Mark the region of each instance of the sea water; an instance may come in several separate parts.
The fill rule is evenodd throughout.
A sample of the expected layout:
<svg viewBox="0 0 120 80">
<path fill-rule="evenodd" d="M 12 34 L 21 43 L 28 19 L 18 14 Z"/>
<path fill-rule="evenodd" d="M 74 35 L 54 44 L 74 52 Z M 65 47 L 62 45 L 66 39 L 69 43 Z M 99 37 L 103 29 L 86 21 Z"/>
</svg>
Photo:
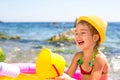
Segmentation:
<svg viewBox="0 0 120 80">
<path fill-rule="evenodd" d="M 47 47 L 53 50 L 53 48 L 57 48 L 53 46 L 52 45 L 54 44 L 50 44 L 47 42 L 47 38 L 48 39 L 55 35 L 68 30 L 74 26 L 73 23 L 74 22 L 3 22 L 5 23 L 0 23 L 0 33 L 5 34 L 3 35 L 14 36 L 20 36 L 20 39 L 18 40 L 10 40 L 0 39 L 0 48 L 1 46 L 7 57 L 6 60 L 6 62 L 35 62 L 35 58 L 36 60 L 37 55 L 41 48 L 46 47 Z M 25 55 L 30 55 L 28 56 Z M 63 52 L 64 54 L 64 51 Z"/>
<path fill-rule="evenodd" d="M 22 40 L 45 40 L 51 37 L 52 37 L 52 36 L 64 31 L 66 29 L 68 29 L 74 26 L 70 23 L 71 24 L 63 23 L 56 23 L 42 22 L 27 22 L 21 23 L 23 22 L 19 22 L 17 23 L 0 23 L 0 32 L 4 33 L 8 35 L 13 36 L 17 35 L 21 37 Z"/>
</svg>

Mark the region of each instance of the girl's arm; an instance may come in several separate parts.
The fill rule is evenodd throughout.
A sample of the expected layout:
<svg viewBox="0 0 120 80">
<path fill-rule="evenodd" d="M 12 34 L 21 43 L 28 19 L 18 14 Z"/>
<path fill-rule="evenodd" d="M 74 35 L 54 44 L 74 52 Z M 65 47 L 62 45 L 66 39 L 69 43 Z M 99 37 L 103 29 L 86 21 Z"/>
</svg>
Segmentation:
<svg viewBox="0 0 120 80">
<path fill-rule="evenodd" d="M 76 70 L 78 66 L 78 61 L 80 54 L 78 53 L 76 53 L 72 60 L 71 64 L 68 69 L 66 73 L 70 76 L 72 77 Z"/>
</svg>

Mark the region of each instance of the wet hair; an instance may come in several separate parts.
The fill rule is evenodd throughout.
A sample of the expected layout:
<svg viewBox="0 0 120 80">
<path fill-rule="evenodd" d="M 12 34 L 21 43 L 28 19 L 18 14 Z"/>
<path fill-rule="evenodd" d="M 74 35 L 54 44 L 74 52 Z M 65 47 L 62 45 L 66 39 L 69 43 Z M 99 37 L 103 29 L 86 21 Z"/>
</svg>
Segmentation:
<svg viewBox="0 0 120 80">
<path fill-rule="evenodd" d="M 77 18 L 74 24 L 74 26 L 75 28 L 77 24 L 87 25 L 89 28 L 92 35 L 93 37 L 94 34 L 98 34 L 99 36 L 99 38 L 97 42 L 96 43 L 95 48 L 98 48 L 99 47 L 100 37 L 99 33 L 98 32 L 91 24 L 86 21 L 82 20 L 77 23 Z"/>
</svg>

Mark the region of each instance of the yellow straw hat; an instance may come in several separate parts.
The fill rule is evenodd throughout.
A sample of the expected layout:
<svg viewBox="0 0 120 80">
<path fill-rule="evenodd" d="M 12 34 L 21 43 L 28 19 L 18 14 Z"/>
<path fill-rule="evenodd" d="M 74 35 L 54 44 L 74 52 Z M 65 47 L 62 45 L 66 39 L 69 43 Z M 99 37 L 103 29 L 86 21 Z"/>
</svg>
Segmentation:
<svg viewBox="0 0 120 80">
<path fill-rule="evenodd" d="M 65 67 L 65 63 L 66 65 L 64 58 L 61 56 L 57 54 L 50 52 L 52 51 L 46 48 L 45 48 L 41 50 L 36 61 L 36 75 L 40 77 L 39 78 L 43 80 L 43 79 L 47 79 L 54 78 L 63 74 Z"/>
<path fill-rule="evenodd" d="M 78 18 L 76 23 L 78 23 L 82 20 L 86 21 L 92 25 L 93 25 L 93 26 L 98 32 L 100 36 L 100 40 L 99 44 L 102 44 L 103 43 L 105 39 L 105 35 L 107 26 L 107 22 L 103 21 L 100 17 L 93 15 L 89 15 L 91 16 L 81 16 Z"/>
</svg>

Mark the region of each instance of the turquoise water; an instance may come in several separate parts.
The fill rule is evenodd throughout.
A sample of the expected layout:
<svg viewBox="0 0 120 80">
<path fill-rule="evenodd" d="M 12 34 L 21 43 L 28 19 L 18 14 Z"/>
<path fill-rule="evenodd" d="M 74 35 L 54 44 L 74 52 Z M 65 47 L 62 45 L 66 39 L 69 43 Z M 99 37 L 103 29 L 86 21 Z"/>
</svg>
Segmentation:
<svg viewBox="0 0 120 80">
<path fill-rule="evenodd" d="M 13 22 L 11 23 L 0 23 L 0 32 L 1 32 L 10 36 L 20 36 L 21 39 L 18 41 L 25 42 L 30 42 L 34 41 L 35 44 L 35 42 L 38 43 L 39 41 L 39 44 L 46 44 L 44 43 L 45 41 L 46 40 L 55 35 L 68 30 L 74 26 L 74 23 L 72 22 Z M 120 53 L 120 23 L 118 22 L 109 22 L 108 25 L 107 31 L 106 35 L 107 35 L 105 43 L 103 45 L 107 48 L 106 51 L 108 51 L 112 53 Z"/>
</svg>

